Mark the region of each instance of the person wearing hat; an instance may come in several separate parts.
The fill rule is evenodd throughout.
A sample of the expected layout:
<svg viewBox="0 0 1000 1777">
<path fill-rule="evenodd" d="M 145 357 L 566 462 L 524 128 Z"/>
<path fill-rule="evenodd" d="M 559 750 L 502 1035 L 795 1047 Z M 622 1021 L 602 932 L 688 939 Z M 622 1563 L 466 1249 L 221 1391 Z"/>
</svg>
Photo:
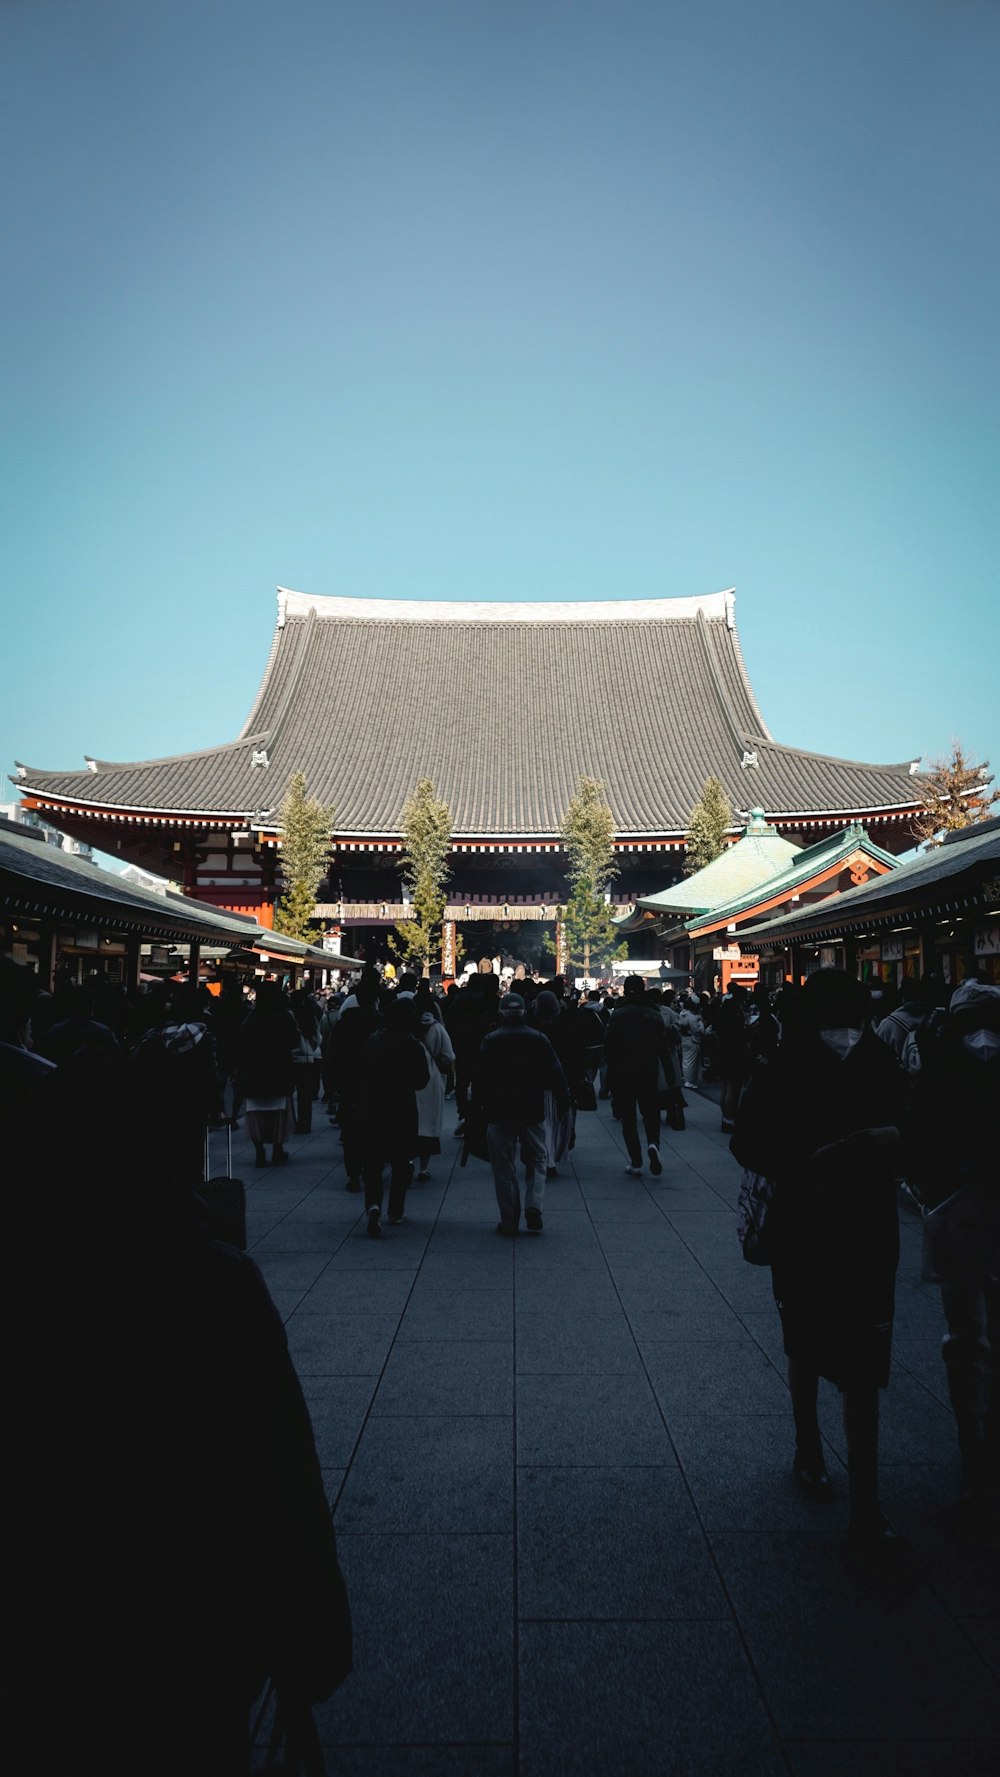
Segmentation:
<svg viewBox="0 0 1000 1777">
<path fill-rule="evenodd" d="M 891 1572 L 907 1562 L 907 1544 L 885 1523 L 878 1494 L 878 1394 L 889 1381 L 895 1278 L 899 1247 L 894 1177 L 896 1151 L 905 1108 L 905 1080 L 890 1050 L 870 1031 L 861 984 L 841 971 L 821 970 L 809 977 L 774 1058 L 758 1066 L 738 1110 L 731 1148 L 739 1163 L 775 1183 L 776 1193 L 769 1220 L 773 1248 L 772 1281 L 782 1325 L 796 1435 L 793 1476 L 800 1490 L 818 1501 L 831 1495 L 817 1414 L 819 1378 L 831 1380 L 842 1393 L 850 1500 L 849 1546 L 867 1568 Z"/>
<path fill-rule="evenodd" d="M 570 1101 L 565 1075 L 551 1043 L 540 1031 L 527 1025 L 525 1003 L 519 994 L 508 993 L 499 1000 L 499 1026 L 483 1039 L 473 1074 L 473 1102 L 482 1110 L 487 1126 L 487 1142 L 500 1218 L 496 1232 L 510 1237 L 520 1232 L 521 1200 L 517 1171 L 518 1144 L 525 1169 L 525 1222 L 528 1232 L 541 1233 L 546 1170 L 545 1094 L 552 1091 L 560 1112 L 568 1112 Z"/>
</svg>

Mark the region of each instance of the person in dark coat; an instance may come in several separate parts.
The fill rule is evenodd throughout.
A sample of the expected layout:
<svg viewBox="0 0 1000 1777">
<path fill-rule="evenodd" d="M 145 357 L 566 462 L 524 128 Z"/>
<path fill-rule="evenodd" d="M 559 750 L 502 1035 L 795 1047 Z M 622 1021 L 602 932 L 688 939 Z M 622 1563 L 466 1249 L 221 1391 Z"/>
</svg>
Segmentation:
<svg viewBox="0 0 1000 1777">
<path fill-rule="evenodd" d="M 406 1194 L 412 1173 L 412 1157 L 417 1147 L 419 1126 L 416 1093 L 429 1083 L 428 1051 L 415 1035 L 415 1014 L 412 994 L 390 1001 L 386 1009 L 384 1027 L 369 1038 L 362 1058 L 360 1109 L 364 1155 L 365 1204 L 368 1236 L 380 1238 L 384 1191 L 383 1174 L 386 1164 L 390 1169 L 388 1220 L 394 1226 L 404 1218 Z"/>
<path fill-rule="evenodd" d="M 273 1164 L 281 1164 L 289 1158 L 284 1145 L 291 1119 L 291 1097 L 294 1081 L 294 1056 L 298 1041 L 298 1028 L 278 983 L 263 981 L 257 987 L 254 1007 L 240 1031 L 237 1054 L 238 1082 L 247 1110 L 249 1131 L 254 1142 L 256 1163 L 260 1167 L 266 1165 L 266 1144 L 271 1142 Z"/>
<path fill-rule="evenodd" d="M 455 1133 L 461 1135 L 464 1131 L 472 1071 L 483 1039 L 496 1022 L 496 996 L 486 990 L 486 976 L 478 972 L 467 977 L 465 986 L 456 988 L 448 995 L 444 1018 L 455 1054 L 455 1092 L 458 1117 Z"/>
<path fill-rule="evenodd" d="M 733 982 L 717 1008 L 713 1023 L 715 1043 L 715 1069 L 721 1083 L 721 1128 L 724 1133 L 732 1133 L 737 1106 L 750 1071 L 751 1055 L 747 1032 L 747 993 L 739 983 Z"/>
<path fill-rule="evenodd" d="M 906 1545 L 887 1525 L 878 1502 L 878 1393 L 889 1381 L 898 1237 L 894 1169 L 904 1105 L 902 1076 L 892 1056 L 867 1027 L 861 985 L 840 971 L 822 970 L 809 977 L 774 1059 L 760 1063 L 739 1109 L 731 1147 L 738 1162 L 773 1181 L 778 1191 L 771 1212 L 773 1288 L 782 1323 L 796 1435 L 793 1475 L 800 1488 L 817 1499 L 830 1493 L 817 1416 L 818 1378 L 830 1379 L 842 1393 L 849 1473 L 851 1549 L 869 1565 L 898 1563 Z"/>
<path fill-rule="evenodd" d="M 1000 1526 L 1000 1164 L 997 1139 L 997 1108 L 1000 1103 L 1000 987 L 971 980 L 962 983 L 952 997 L 947 1014 L 919 1037 L 920 1070 L 911 1075 L 906 1174 L 929 1216 L 928 1225 L 946 1325 L 942 1349 L 961 1458 L 960 1528 L 977 1539 L 984 1534 L 995 1544 Z"/>
<path fill-rule="evenodd" d="M 328 1051 L 331 1075 L 336 1080 L 339 1097 L 339 1115 L 347 1191 L 360 1194 L 365 1160 L 365 1125 L 362 1098 L 365 1058 L 370 1037 L 384 1026 L 379 1006 L 380 978 L 375 968 L 366 967 L 357 982 L 353 992 L 345 1001 L 330 1035 Z"/>
<path fill-rule="evenodd" d="M 511 1237 L 519 1232 L 521 1203 L 516 1164 L 518 1145 L 525 1168 L 525 1222 L 529 1233 L 542 1233 L 546 1168 L 545 1099 L 547 1092 L 553 1093 L 558 1114 L 568 1113 L 570 1100 L 564 1073 L 551 1043 L 540 1031 L 527 1026 L 525 1002 L 519 994 L 509 993 L 499 1000 L 499 1027 L 485 1036 L 475 1064 L 472 1086 L 472 1101 L 483 1114 L 500 1218 L 496 1232 Z"/>
<path fill-rule="evenodd" d="M 352 1667 L 350 1614 L 309 1418 L 276 1309 L 253 1261 L 210 1237 L 195 1193 L 179 1182 L 177 1161 L 184 1144 L 154 1074 L 123 1054 L 89 1051 L 54 1071 L 42 1089 L 45 1143 L 32 1122 L 16 1157 L 7 1231 L 18 1257 L 5 1282 L 6 1402 L 4 1602 L 10 1633 L 3 1663 L 4 1749 L 10 1770 L 55 1773 L 90 1763 L 106 1777 L 246 1777 L 251 1706 L 270 1676 L 291 1714 L 330 1695 Z M 73 1451 L 74 1482 L 66 1484 L 66 1451 Z"/>
<path fill-rule="evenodd" d="M 605 1042 L 609 1082 L 615 1113 L 620 1116 L 629 1162 L 625 1170 L 634 1177 L 642 1175 L 642 1157 L 638 1131 L 638 1118 L 642 1119 L 651 1171 L 655 1176 L 663 1173 L 659 1149 L 660 1131 L 659 1074 L 672 1066 L 667 1036 L 658 1006 L 650 1004 L 642 976 L 630 975 L 625 978 L 622 1001 L 611 1012 Z"/>
</svg>

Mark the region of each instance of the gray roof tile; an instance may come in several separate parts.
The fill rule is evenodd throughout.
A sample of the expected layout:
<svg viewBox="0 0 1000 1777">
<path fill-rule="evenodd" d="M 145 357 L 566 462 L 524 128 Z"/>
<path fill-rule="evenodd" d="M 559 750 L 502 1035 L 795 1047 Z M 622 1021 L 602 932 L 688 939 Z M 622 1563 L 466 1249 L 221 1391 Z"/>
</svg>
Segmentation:
<svg viewBox="0 0 1000 1777">
<path fill-rule="evenodd" d="M 773 820 L 795 813 L 861 815 L 920 804 L 908 764 L 872 765 L 825 757 L 776 744 L 766 732 L 742 659 L 732 616 L 732 594 L 701 600 L 665 600 L 615 605 L 505 606 L 494 620 L 479 606 L 432 607 L 287 595 L 260 690 L 243 733 L 235 743 L 175 757 L 74 772 L 25 770 L 19 787 L 105 807 L 276 818 L 290 773 L 303 769 L 311 792 L 334 807 L 337 831 L 346 835 L 392 835 L 399 831 L 402 806 L 419 776 L 429 775 L 449 805 L 455 835 L 545 837 L 558 833 L 570 797 L 582 773 L 603 778 L 620 837 L 682 834 L 708 774 L 718 774 L 737 813 L 759 803 Z M 744 752 L 756 753 L 757 766 L 743 767 Z M 252 764 L 263 748 L 268 767 Z"/>
</svg>

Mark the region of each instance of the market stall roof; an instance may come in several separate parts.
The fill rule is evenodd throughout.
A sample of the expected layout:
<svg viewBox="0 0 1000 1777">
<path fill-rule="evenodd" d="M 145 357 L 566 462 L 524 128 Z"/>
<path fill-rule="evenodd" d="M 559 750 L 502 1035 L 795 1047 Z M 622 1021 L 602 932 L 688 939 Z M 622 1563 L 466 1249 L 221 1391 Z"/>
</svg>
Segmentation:
<svg viewBox="0 0 1000 1777">
<path fill-rule="evenodd" d="M 174 891 L 156 892 L 98 867 L 88 860 L 20 834 L 5 826 L 0 832 L 0 909 L 30 917 L 79 920 L 82 924 L 102 926 L 126 933 L 191 942 L 204 941 L 251 946 L 260 929 L 254 919 L 195 901 Z"/>
<path fill-rule="evenodd" d="M 258 928 L 258 936 L 254 942 L 254 949 L 261 955 L 275 960 L 331 968 L 362 968 L 362 961 L 335 951 L 330 951 L 267 928 Z"/>
<path fill-rule="evenodd" d="M 985 915 L 1000 911 L 1000 817 L 952 833 L 938 848 L 901 863 L 877 881 L 852 888 L 821 903 L 744 930 L 739 936 L 767 949 L 794 940 L 834 937 L 893 924 L 906 916 L 931 917 L 944 913 L 982 910 Z"/>
<path fill-rule="evenodd" d="M 202 903 L 169 889 L 165 892 L 127 880 L 59 847 L 39 842 L 38 836 L 6 824 L 0 827 L 0 909 L 27 917 L 67 920 L 152 939 L 223 946 L 227 954 L 237 948 L 283 961 L 332 968 L 361 968 L 361 964 L 353 958 L 270 931 L 250 917 Z"/>
</svg>

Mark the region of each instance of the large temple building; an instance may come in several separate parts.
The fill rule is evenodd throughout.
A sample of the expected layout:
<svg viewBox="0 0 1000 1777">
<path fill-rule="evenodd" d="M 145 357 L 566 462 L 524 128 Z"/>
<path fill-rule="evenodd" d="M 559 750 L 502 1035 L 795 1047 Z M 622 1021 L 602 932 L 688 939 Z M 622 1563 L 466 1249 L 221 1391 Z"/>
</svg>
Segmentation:
<svg viewBox="0 0 1000 1777">
<path fill-rule="evenodd" d="M 556 907 L 567 891 L 560 832 L 571 796 L 583 775 L 602 779 L 614 819 L 618 867 L 613 899 L 620 912 L 681 876 L 689 815 L 709 774 L 719 777 L 734 809 L 734 839 L 758 806 L 778 833 L 803 846 L 860 821 L 878 845 L 895 855 L 912 844 L 911 823 L 923 804 L 916 762 L 881 765 L 823 756 L 775 742 L 759 709 L 740 649 L 733 591 L 688 598 L 582 603 L 493 604 L 317 597 L 279 589 L 276 628 L 261 684 L 239 737 L 200 751 L 126 764 L 88 759 L 84 770 L 57 771 L 19 765 L 16 781 L 27 808 L 73 837 L 173 879 L 202 901 L 271 921 L 280 886 L 280 809 L 289 777 L 301 770 L 310 792 L 333 809 L 332 855 L 320 913 L 361 954 L 383 955 L 388 930 L 403 914 L 400 862 L 402 808 L 419 778 L 429 777 L 451 812 L 453 848 L 448 920 L 477 928 L 480 950 L 519 926 L 522 953 L 551 940 Z"/>
</svg>

